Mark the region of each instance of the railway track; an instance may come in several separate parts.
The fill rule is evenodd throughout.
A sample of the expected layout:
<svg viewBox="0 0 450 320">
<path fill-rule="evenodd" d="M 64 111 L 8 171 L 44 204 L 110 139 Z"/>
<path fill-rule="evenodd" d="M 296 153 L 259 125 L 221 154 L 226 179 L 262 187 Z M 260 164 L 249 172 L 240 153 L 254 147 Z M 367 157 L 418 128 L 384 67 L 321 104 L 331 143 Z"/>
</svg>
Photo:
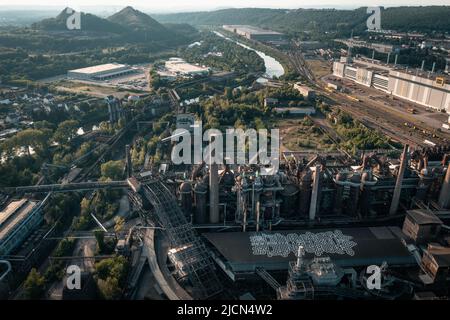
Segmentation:
<svg viewBox="0 0 450 320">
<path fill-rule="evenodd" d="M 414 147 L 431 147 L 423 141 L 431 138 L 427 135 L 422 134 L 416 131 L 406 130 L 404 126 L 405 119 L 399 119 L 399 116 L 383 109 L 383 110 L 371 107 L 364 103 L 358 104 L 338 95 L 319 90 L 320 93 L 330 99 L 335 103 L 339 105 L 340 109 L 348 113 L 365 125 L 370 129 L 377 130 L 388 136 L 393 140 L 404 144 L 408 144 Z"/>
<path fill-rule="evenodd" d="M 339 136 L 338 137 L 336 132 L 332 131 L 332 129 L 328 127 L 319 121 L 318 119 L 308 116 L 309 119 L 318 127 L 320 131 L 332 141 L 336 148 L 338 152 L 339 152 L 343 155 L 349 160 L 353 160 L 353 157 L 346 151 L 340 147 L 340 142 L 341 138 Z"/>
<path fill-rule="evenodd" d="M 316 80 L 314 75 L 309 68 L 299 48 L 294 49 L 290 50 L 286 53 L 285 53 L 291 63 L 294 67 L 296 71 L 304 77 L 311 85 L 315 85 L 316 84 Z"/>
<path fill-rule="evenodd" d="M 408 144 L 415 147 L 428 147 L 424 142 L 423 143 L 424 139 L 420 139 L 399 129 L 399 125 L 385 119 L 386 115 L 384 114 L 382 118 L 378 113 L 369 112 L 365 113 L 357 109 L 361 107 L 358 107 L 346 105 L 341 105 L 340 108 L 351 115 L 362 123 L 367 127 L 371 129 L 380 131 L 391 138 L 392 140 L 400 142 L 404 144 Z"/>
</svg>

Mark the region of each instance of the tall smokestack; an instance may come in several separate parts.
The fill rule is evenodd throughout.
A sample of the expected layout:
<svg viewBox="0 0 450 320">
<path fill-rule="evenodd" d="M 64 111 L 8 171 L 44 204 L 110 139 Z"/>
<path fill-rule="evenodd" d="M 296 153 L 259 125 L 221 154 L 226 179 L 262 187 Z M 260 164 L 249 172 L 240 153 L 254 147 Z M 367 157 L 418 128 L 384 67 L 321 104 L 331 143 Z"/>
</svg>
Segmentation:
<svg viewBox="0 0 450 320">
<path fill-rule="evenodd" d="M 396 54 L 395 57 L 394 65 L 397 65 L 398 59 L 398 54 Z"/>
<path fill-rule="evenodd" d="M 302 266 L 303 259 L 302 259 L 304 254 L 304 250 L 303 246 L 300 245 L 298 248 L 297 261 L 296 265 L 298 269 L 299 268 Z"/>
<path fill-rule="evenodd" d="M 375 50 L 373 50 L 372 55 L 372 63 L 374 61 L 375 55 Z"/>
<path fill-rule="evenodd" d="M 214 224 L 219 223 L 220 218 L 219 215 L 219 192 L 218 165 L 215 163 L 211 163 L 210 166 L 209 182 L 210 184 L 210 223 Z"/>
<path fill-rule="evenodd" d="M 390 60 L 390 56 L 391 54 L 389 51 L 387 58 L 387 64 L 389 64 Z"/>
<path fill-rule="evenodd" d="M 436 62 L 433 62 L 432 68 L 431 72 L 434 73 L 435 71 Z"/>
<path fill-rule="evenodd" d="M 319 191 L 320 170 L 321 166 L 320 165 L 316 165 L 314 174 L 313 183 L 313 187 L 310 205 L 309 218 L 311 221 L 315 220 L 316 213 L 317 209 L 317 203 Z"/>
<path fill-rule="evenodd" d="M 397 177 L 396 183 L 392 200 L 390 209 L 389 214 L 392 215 L 396 214 L 399 204 L 402 186 L 403 181 L 403 177 L 405 172 L 408 161 L 408 152 L 409 146 L 406 144 L 403 151 L 400 162 L 400 165 Z"/>
<path fill-rule="evenodd" d="M 446 174 L 443 182 L 438 201 L 439 206 L 443 208 L 444 209 L 450 209 L 450 163 L 447 167 Z"/>
<path fill-rule="evenodd" d="M 422 72 L 423 70 L 424 72 L 425 60 L 422 60 L 421 68 Z"/>
</svg>

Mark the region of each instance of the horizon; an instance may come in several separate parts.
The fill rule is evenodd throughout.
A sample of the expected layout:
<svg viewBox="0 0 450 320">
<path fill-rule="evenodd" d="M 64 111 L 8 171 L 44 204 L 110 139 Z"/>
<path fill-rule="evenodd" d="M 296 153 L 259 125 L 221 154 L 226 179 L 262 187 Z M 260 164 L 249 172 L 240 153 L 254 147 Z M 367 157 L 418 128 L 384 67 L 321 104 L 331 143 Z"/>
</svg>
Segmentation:
<svg viewBox="0 0 450 320">
<path fill-rule="evenodd" d="M 399 7 L 432 6 L 450 6 L 450 0 L 440 1 L 416 1 L 399 0 L 394 3 L 379 0 L 376 4 L 371 1 L 363 0 L 355 5 L 354 1 L 348 0 L 337 1 L 333 0 L 320 0 L 309 3 L 304 3 L 300 4 L 296 1 L 290 0 L 273 1 L 269 0 L 254 1 L 254 0 L 247 1 L 243 4 L 238 2 L 219 0 L 212 2 L 204 0 L 198 0 L 193 3 L 187 4 L 182 0 L 174 0 L 169 3 L 162 4 L 148 3 L 142 0 L 128 1 L 120 1 L 114 0 L 108 1 L 102 0 L 84 1 L 66 1 L 62 0 L 50 2 L 44 2 L 40 5 L 36 5 L 34 1 L 26 0 L 18 0 L 11 3 L 0 3 L 0 10 L 5 11 L 51 11 L 62 10 L 67 7 L 71 7 L 78 11 L 91 12 L 100 12 L 104 11 L 115 12 L 120 10 L 127 6 L 131 6 L 137 10 L 155 13 L 174 13 L 208 11 L 213 11 L 227 9 L 257 8 L 262 9 L 327 9 L 350 10 L 368 6 Z M 5 0 L 1 0 L 1 2 L 6 2 Z"/>
</svg>

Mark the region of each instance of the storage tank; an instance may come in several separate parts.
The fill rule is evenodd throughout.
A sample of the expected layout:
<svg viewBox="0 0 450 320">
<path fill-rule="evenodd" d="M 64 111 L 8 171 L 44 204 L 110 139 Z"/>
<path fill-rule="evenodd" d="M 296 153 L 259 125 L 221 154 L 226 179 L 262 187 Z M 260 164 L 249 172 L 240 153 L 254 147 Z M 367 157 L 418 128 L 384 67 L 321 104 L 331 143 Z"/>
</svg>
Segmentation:
<svg viewBox="0 0 450 320">
<path fill-rule="evenodd" d="M 370 210 L 372 202 L 373 197 L 372 192 L 372 188 L 377 182 L 373 175 L 371 171 L 366 171 L 362 174 L 361 193 L 361 215 L 364 217 L 368 217 L 370 214 Z"/>
<path fill-rule="evenodd" d="M 430 187 L 433 182 L 433 176 L 429 169 L 425 168 L 424 168 L 420 171 L 419 178 L 419 183 L 417 187 L 416 195 L 415 196 L 418 200 L 422 200 L 422 201 L 426 199 L 430 189 Z"/>
<path fill-rule="evenodd" d="M 339 172 L 336 176 L 335 180 L 336 186 L 336 192 L 335 205 L 334 212 L 337 214 L 342 214 L 343 204 L 343 199 L 345 186 L 347 182 L 347 173 L 345 172 Z"/>
<path fill-rule="evenodd" d="M 235 180 L 234 173 L 230 170 L 229 170 L 228 166 L 227 166 L 224 171 L 221 175 L 220 180 L 220 184 L 226 186 L 224 187 L 230 188 L 235 184 Z"/>
</svg>

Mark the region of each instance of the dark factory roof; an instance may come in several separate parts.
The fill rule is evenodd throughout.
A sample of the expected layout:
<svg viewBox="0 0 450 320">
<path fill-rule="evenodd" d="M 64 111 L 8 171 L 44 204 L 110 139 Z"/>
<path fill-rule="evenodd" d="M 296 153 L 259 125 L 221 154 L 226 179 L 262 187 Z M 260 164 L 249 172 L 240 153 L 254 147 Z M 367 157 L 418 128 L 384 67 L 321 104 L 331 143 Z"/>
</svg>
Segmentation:
<svg viewBox="0 0 450 320">
<path fill-rule="evenodd" d="M 299 245 L 304 246 L 305 258 L 312 258 L 316 256 L 330 256 L 337 265 L 345 267 L 351 267 L 366 266 L 374 264 L 380 265 L 385 261 L 390 265 L 413 265 L 415 260 L 401 241 L 402 235 L 401 230 L 397 227 L 374 227 L 370 228 L 352 228 L 301 230 L 266 232 L 249 232 L 209 233 L 203 234 L 214 248 L 213 253 L 231 272 L 253 272 L 256 267 L 262 267 L 268 270 L 282 270 L 287 269 L 289 261 L 295 261 Z"/>
<path fill-rule="evenodd" d="M 420 225 L 424 225 L 435 224 L 442 225 L 443 223 L 435 214 L 429 211 L 420 209 L 414 209 L 416 210 L 411 210 L 407 211 L 407 215 L 415 222 Z"/>
</svg>

